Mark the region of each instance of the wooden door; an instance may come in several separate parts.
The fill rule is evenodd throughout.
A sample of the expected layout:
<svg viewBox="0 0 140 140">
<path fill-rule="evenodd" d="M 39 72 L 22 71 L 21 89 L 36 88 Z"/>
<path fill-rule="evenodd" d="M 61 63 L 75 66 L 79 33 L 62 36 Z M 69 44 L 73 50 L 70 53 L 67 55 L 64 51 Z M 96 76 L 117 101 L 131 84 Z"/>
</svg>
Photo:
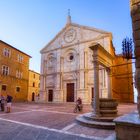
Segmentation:
<svg viewBox="0 0 140 140">
<path fill-rule="evenodd" d="M 32 96 L 32 101 L 35 101 L 35 93 L 33 91 Z"/>
<path fill-rule="evenodd" d="M 53 90 L 49 90 L 48 93 L 48 101 L 51 102 L 53 101 Z"/>
<path fill-rule="evenodd" d="M 67 83 L 67 102 L 74 102 L 74 83 Z"/>
</svg>

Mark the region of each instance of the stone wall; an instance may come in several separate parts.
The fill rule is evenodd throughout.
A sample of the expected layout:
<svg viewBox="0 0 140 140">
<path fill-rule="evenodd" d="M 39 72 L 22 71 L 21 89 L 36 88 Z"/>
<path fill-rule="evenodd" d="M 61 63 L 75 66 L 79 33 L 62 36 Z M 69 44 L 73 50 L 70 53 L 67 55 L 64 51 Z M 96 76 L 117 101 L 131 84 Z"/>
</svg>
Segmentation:
<svg viewBox="0 0 140 140">
<path fill-rule="evenodd" d="M 131 15 L 132 19 L 133 31 L 133 35 L 135 47 L 136 64 L 136 68 L 135 81 L 138 92 L 138 110 L 140 115 L 140 0 L 131 0 Z"/>
<path fill-rule="evenodd" d="M 134 102 L 134 96 L 133 87 L 133 83 L 132 66 L 132 62 L 133 61 L 129 60 L 123 58 L 122 55 L 116 55 L 114 61 L 114 66 L 116 67 L 112 67 L 112 77 L 113 81 L 112 86 L 113 97 L 117 99 L 120 102 Z"/>
</svg>

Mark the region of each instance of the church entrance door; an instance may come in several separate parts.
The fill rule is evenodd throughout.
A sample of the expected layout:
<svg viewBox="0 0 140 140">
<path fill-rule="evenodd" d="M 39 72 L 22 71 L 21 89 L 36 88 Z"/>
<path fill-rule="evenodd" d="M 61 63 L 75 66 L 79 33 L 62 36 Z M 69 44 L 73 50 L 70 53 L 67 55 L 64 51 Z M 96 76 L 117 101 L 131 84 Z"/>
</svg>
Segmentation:
<svg viewBox="0 0 140 140">
<path fill-rule="evenodd" d="M 74 102 L 74 83 L 67 83 L 67 102 Z"/>
<path fill-rule="evenodd" d="M 53 90 L 49 90 L 48 93 L 48 101 L 51 102 L 53 101 Z"/>
</svg>

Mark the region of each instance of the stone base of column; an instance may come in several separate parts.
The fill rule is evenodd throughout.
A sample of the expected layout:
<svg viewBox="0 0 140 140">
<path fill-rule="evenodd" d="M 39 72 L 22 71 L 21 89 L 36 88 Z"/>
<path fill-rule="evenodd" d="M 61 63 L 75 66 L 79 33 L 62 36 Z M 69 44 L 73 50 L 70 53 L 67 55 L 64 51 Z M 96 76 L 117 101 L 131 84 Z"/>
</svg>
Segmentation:
<svg viewBox="0 0 140 140">
<path fill-rule="evenodd" d="M 116 135 L 116 139 L 121 140 L 140 140 L 140 119 L 138 113 L 139 112 L 134 112 L 129 114 L 116 118 L 114 121 L 116 125 L 115 127 Z"/>
</svg>

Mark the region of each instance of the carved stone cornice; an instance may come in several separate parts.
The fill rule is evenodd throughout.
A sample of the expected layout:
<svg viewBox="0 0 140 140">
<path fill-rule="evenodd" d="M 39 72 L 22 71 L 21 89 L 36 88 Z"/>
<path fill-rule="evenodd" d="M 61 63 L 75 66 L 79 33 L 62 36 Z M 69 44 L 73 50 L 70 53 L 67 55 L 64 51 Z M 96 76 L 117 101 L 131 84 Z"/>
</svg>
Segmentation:
<svg viewBox="0 0 140 140">
<path fill-rule="evenodd" d="M 93 49 L 93 61 L 97 61 L 102 65 L 107 67 L 111 66 L 112 62 L 112 61 L 114 58 L 111 54 L 104 49 L 100 44 L 96 43 L 93 44 L 89 47 L 92 51 Z"/>
</svg>

